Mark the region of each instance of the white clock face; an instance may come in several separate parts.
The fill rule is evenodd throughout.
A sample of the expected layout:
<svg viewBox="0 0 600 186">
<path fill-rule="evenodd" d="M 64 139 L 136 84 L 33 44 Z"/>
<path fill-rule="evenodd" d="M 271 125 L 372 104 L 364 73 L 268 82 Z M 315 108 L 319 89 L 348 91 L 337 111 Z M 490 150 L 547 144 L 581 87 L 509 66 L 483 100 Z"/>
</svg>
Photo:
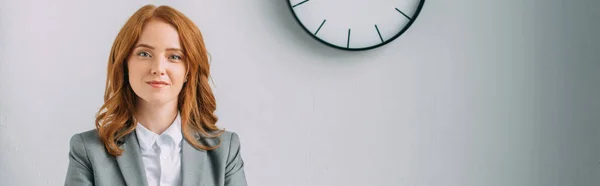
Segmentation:
<svg viewBox="0 0 600 186">
<path fill-rule="evenodd" d="M 311 35 L 321 42 L 333 47 L 346 50 L 365 50 L 375 48 L 388 43 L 395 39 L 407 30 L 417 17 L 423 5 L 424 0 L 288 0 L 288 4 L 300 25 Z"/>
</svg>

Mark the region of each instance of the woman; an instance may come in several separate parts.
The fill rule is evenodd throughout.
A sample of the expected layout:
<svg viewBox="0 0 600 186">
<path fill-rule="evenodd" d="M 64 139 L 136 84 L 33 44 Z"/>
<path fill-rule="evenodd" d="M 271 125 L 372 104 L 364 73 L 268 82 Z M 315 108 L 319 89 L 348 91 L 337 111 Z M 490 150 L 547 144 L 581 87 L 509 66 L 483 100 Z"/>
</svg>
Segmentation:
<svg viewBox="0 0 600 186">
<path fill-rule="evenodd" d="M 96 129 L 74 135 L 70 141 L 70 158 L 65 185 L 82 186 L 86 185 L 107 186 L 167 185 L 171 186 L 216 185 L 238 186 L 246 185 L 243 161 L 240 154 L 240 144 L 238 136 L 234 133 L 218 129 L 216 125 L 217 118 L 213 113 L 216 108 L 215 99 L 208 82 L 209 72 L 208 57 L 200 31 L 195 24 L 180 12 L 170 7 L 147 5 L 135 12 L 120 31 L 115 40 L 110 53 L 104 103 L 96 116 Z"/>
</svg>

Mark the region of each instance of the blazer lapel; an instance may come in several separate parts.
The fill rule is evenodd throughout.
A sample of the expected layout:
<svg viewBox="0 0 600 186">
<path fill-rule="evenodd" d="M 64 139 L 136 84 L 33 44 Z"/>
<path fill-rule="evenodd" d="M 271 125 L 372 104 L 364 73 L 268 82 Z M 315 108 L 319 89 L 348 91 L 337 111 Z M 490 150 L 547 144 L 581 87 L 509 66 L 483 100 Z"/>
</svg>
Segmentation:
<svg viewBox="0 0 600 186">
<path fill-rule="evenodd" d="M 116 159 L 119 167 L 127 185 L 135 186 L 140 185 L 147 186 L 147 180 L 143 166 L 143 162 L 139 145 L 135 130 L 124 138 L 124 143 L 120 146 L 124 151 L 120 157 L 119 155 Z"/>
<path fill-rule="evenodd" d="M 206 150 L 197 149 L 191 145 L 188 141 L 184 139 L 182 143 L 182 164 L 181 162 L 182 168 L 182 185 L 190 186 L 193 185 L 199 185 L 200 181 L 203 180 L 204 170 L 204 163 L 206 160 Z"/>
</svg>

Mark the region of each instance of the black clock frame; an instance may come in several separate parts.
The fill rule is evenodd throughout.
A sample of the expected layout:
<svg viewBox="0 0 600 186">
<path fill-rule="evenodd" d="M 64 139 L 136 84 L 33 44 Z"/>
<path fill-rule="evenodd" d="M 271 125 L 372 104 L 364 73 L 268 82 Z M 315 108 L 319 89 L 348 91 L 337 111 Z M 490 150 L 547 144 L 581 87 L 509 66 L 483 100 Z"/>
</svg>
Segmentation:
<svg viewBox="0 0 600 186">
<path fill-rule="evenodd" d="M 326 41 L 321 39 L 314 34 L 309 31 L 302 23 L 297 16 L 293 9 L 294 9 L 293 5 L 291 4 L 290 0 L 286 0 L 289 8 L 297 23 L 298 24 L 302 27 L 305 32 L 312 37 L 322 43 L 328 46 L 339 49 L 349 51 L 359 51 L 368 50 L 380 47 L 387 44 L 391 42 L 397 38 L 405 32 L 414 22 L 417 18 L 420 13 L 423 6 L 425 2 L 425 0 L 420 0 L 419 4 L 416 10 L 414 15 L 403 29 L 399 32 L 389 39 L 383 42 L 376 45 L 370 46 L 369 47 L 357 48 L 341 47 L 330 43 Z M 309 0 L 306 0 L 298 4 L 301 4 L 308 1 Z M 350 30 L 349 28 L 349 33 L 348 37 L 350 37 Z M 377 27 L 376 24 L 375 27 Z"/>
</svg>

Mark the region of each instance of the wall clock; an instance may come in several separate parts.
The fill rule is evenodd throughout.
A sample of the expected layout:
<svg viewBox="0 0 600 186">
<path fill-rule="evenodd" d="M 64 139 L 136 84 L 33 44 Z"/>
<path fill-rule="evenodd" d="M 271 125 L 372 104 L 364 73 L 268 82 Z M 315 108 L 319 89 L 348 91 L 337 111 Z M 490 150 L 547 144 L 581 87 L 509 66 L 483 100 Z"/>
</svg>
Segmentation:
<svg viewBox="0 0 600 186">
<path fill-rule="evenodd" d="M 353 51 L 362 50 L 367 50 L 379 47 L 389 43 L 404 33 L 414 23 L 422 8 L 425 0 L 288 0 L 288 5 L 296 20 L 303 28 L 310 35 L 317 40 L 329 46 L 340 49 Z"/>
</svg>

